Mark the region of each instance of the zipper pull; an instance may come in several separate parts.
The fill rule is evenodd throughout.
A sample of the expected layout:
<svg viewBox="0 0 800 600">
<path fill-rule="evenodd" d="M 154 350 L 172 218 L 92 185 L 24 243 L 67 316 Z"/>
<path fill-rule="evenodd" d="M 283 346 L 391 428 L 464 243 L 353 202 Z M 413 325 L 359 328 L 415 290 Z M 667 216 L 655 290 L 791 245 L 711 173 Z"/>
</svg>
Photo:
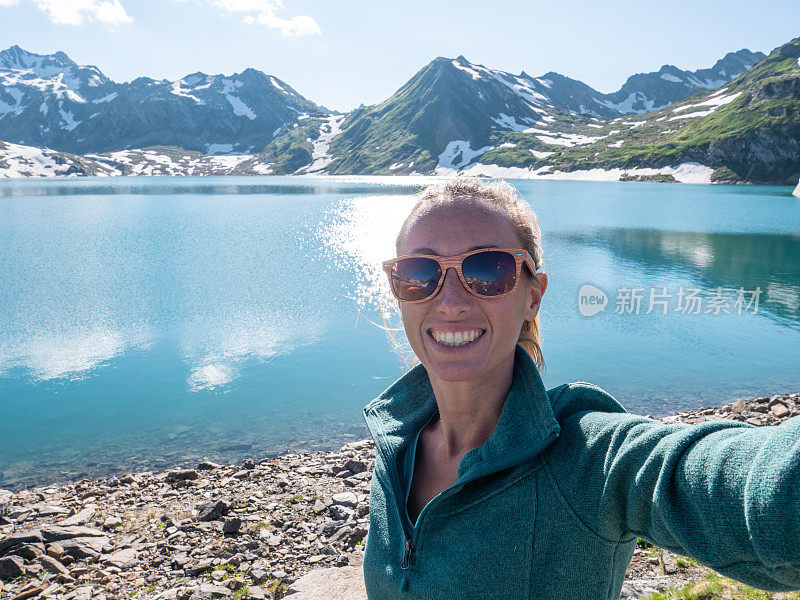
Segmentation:
<svg viewBox="0 0 800 600">
<path fill-rule="evenodd" d="M 414 548 L 413 544 L 411 539 L 407 539 L 404 554 L 403 559 L 401 563 L 401 569 L 406 570 L 409 568 L 410 559 Z"/>
</svg>

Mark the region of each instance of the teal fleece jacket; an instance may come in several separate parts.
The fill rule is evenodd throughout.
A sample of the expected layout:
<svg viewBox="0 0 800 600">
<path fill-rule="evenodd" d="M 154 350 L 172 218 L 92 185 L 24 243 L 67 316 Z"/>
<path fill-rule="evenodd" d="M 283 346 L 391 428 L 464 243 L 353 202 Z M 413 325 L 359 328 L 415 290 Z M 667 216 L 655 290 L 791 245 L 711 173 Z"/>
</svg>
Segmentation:
<svg viewBox="0 0 800 600">
<path fill-rule="evenodd" d="M 412 525 L 405 507 L 413 469 L 413 454 L 420 431 L 438 410 L 426 370 L 419 364 L 366 406 L 363 415 L 376 445 L 376 463 L 371 485 L 370 524 L 364 555 L 364 577 L 369 600 L 416 599 L 536 599 L 541 600 L 618 599 L 638 536 L 670 551 L 691 557 L 725 575 L 767 591 L 800 590 L 800 418 L 795 417 L 776 427 L 758 427 L 734 421 L 664 424 L 646 417 L 630 414 L 609 394 L 590 383 L 570 383 L 546 391 L 531 356 L 517 345 L 512 383 L 495 429 L 484 444 L 467 452 L 459 462 L 457 481 L 430 501 Z"/>
</svg>

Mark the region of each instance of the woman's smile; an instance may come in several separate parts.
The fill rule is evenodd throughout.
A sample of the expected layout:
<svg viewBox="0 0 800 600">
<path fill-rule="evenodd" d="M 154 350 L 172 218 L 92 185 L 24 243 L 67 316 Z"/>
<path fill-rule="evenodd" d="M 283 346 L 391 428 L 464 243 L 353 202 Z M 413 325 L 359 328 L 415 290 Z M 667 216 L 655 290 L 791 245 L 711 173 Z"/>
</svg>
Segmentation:
<svg viewBox="0 0 800 600">
<path fill-rule="evenodd" d="M 468 346 L 471 348 L 481 339 L 486 330 L 481 328 L 452 330 L 435 328 L 432 328 L 427 331 L 429 337 L 433 339 L 437 345 L 445 349 L 464 348 Z"/>
</svg>

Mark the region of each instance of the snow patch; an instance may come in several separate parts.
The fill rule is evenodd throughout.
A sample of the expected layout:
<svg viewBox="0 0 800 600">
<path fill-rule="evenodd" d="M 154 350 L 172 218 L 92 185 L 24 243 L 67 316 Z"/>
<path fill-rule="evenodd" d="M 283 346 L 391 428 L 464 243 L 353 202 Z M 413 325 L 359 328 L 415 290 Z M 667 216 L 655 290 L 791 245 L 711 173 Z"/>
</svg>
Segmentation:
<svg viewBox="0 0 800 600">
<path fill-rule="evenodd" d="M 109 102 L 117 98 L 118 94 L 117 92 L 113 92 L 103 97 L 93 100 L 92 103 L 96 104 Z"/>
<path fill-rule="evenodd" d="M 182 85 L 186 83 L 186 81 L 182 79 L 175 82 L 171 85 L 171 93 L 177 96 L 184 97 L 192 100 L 198 104 L 204 104 L 204 102 L 198 98 L 190 94 L 188 89 L 183 88 Z"/>
<path fill-rule="evenodd" d="M 687 78 L 689 82 L 696 86 L 701 87 L 707 89 L 713 89 L 727 83 L 727 80 L 723 79 L 719 80 L 715 80 L 707 79 L 702 81 L 691 75 L 690 74 Z"/>
<path fill-rule="evenodd" d="M 593 97 L 593 100 L 599 104 L 626 114 L 633 113 L 637 114 L 663 108 L 668 104 L 656 107 L 655 100 L 649 99 L 641 92 L 630 93 L 626 99 L 619 103 L 614 103 L 608 100 L 599 100 Z M 633 106 L 638 103 L 640 103 L 645 107 L 641 109 L 634 109 Z"/>
<path fill-rule="evenodd" d="M 256 115 L 252 109 L 248 106 L 237 96 L 233 96 L 233 91 L 244 84 L 240 81 L 236 81 L 225 79 L 223 82 L 223 89 L 222 91 L 232 108 L 235 115 L 240 116 L 244 116 L 252 120 L 256 120 Z"/>
<path fill-rule="evenodd" d="M 216 156 L 210 157 L 209 162 L 213 165 L 221 168 L 232 169 L 241 163 L 253 157 L 250 155 L 230 155 L 226 156 Z"/>
<path fill-rule="evenodd" d="M 498 148 L 515 148 L 516 146 L 516 144 L 508 142 L 506 142 L 499 145 Z"/>
<path fill-rule="evenodd" d="M 664 80 L 676 83 L 683 83 L 683 81 L 679 78 L 671 74 L 667 73 L 660 74 L 660 78 Z"/>
<path fill-rule="evenodd" d="M 620 169 L 596 169 L 567 172 L 557 171 L 551 173 L 545 172 L 552 167 L 545 166 L 534 170 L 516 167 L 502 167 L 498 165 L 475 164 L 464 170 L 464 175 L 485 176 L 497 178 L 568 180 L 587 181 L 619 181 L 622 175 L 632 176 L 665 174 L 672 175 L 679 183 L 700 184 L 710 184 L 713 169 L 698 163 L 684 163 L 676 167 L 669 166 L 658 169 L 646 168 Z"/>
<path fill-rule="evenodd" d="M 264 163 L 260 163 L 252 166 L 252 170 L 256 173 L 262 175 L 268 175 L 272 173 L 273 169 L 271 164 Z"/>
<path fill-rule="evenodd" d="M 730 103 L 743 93 L 742 92 L 738 92 L 729 95 L 709 98 L 708 100 L 701 102 L 685 105 L 672 110 L 673 113 L 681 112 L 685 110 L 707 106 L 713 106 L 712 111 L 719 107 Z"/>
<path fill-rule="evenodd" d="M 555 152 L 549 151 L 540 151 L 532 150 L 531 148 L 530 152 L 536 157 L 542 159 L 546 158 L 554 154 L 555 154 Z"/>
<path fill-rule="evenodd" d="M 526 130 L 527 126 L 517 123 L 515 117 L 506 114 L 501 112 L 497 118 L 492 118 L 492 122 L 493 121 L 498 124 L 503 128 L 510 129 L 514 131 L 521 132 Z"/>
<path fill-rule="evenodd" d="M 586 125 L 589 127 L 603 129 L 604 127 L 605 126 L 601 125 L 591 123 Z"/>
<path fill-rule="evenodd" d="M 206 144 L 206 154 L 209 155 L 221 154 L 230 153 L 233 151 L 233 144 L 222 144 L 214 143 L 212 144 Z"/>
<path fill-rule="evenodd" d="M 673 121 L 681 119 L 694 118 L 700 117 L 707 116 L 714 112 L 715 108 L 713 108 L 703 111 L 699 111 L 687 114 L 680 115 L 672 117 L 668 120 Z"/>
<path fill-rule="evenodd" d="M 320 173 L 333 161 L 333 157 L 329 153 L 331 142 L 341 131 L 341 125 L 345 117 L 344 115 L 329 115 L 325 122 L 320 125 L 320 135 L 313 141 L 312 162 L 311 164 L 300 169 L 298 173 L 303 172 L 308 174 L 313 173 Z"/>
<path fill-rule="evenodd" d="M 467 165 L 474 159 L 494 148 L 493 146 L 485 146 L 476 150 L 472 150 L 469 141 L 461 140 L 452 140 L 447 146 L 443 152 L 438 156 L 439 160 L 438 165 L 435 170 L 437 175 L 446 175 Z"/>
<path fill-rule="evenodd" d="M 470 74 L 473 80 L 480 80 L 482 76 L 479 72 L 472 68 L 462 65 L 456 60 L 451 60 L 454 67 L 467 73 Z"/>
<path fill-rule="evenodd" d="M 270 79 L 271 82 L 274 87 L 283 92 L 286 93 L 286 90 L 280 85 L 276 79 L 276 78 L 271 76 Z"/>
<path fill-rule="evenodd" d="M 580 134 L 571 134 L 558 132 L 553 135 L 536 135 L 537 138 L 544 143 L 552 145 L 560 145 L 570 147 L 581 145 L 586 145 L 594 143 L 608 136 L 601 136 L 593 137 Z"/>
<path fill-rule="evenodd" d="M 59 103 L 59 113 L 63 122 L 66 124 L 62 125 L 62 129 L 69 131 L 74 130 L 82 121 L 75 121 L 73 115 L 71 111 L 65 111 Z"/>
</svg>

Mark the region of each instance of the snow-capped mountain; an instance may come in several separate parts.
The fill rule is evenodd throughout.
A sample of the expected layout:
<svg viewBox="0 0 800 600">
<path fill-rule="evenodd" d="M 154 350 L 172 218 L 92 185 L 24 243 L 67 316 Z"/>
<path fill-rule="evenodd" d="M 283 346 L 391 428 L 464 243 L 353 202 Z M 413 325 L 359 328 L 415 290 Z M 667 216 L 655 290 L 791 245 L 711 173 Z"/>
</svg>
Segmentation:
<svg viewBox="0 0 800 600">
<path fill-rule="evenodd" d="M 448 174 L 457 172 L 502 177 L 595 178 L 696 182 L 796 183 L 800 169 L 800 37 L 774 50 L 769 56 L 744 50 L 727 55 L 710 68 L 687 72 L 666 64 L 654 73 L 632 75 L 618 91 L 605 95 L 581 82 L 552 72 L 534 78 L 524 72 L 517 75 L 469 62 L 465 57 L 434 59 L 384 102 L 340 115 L 311 103 L 278 79 L 252 69 L 230 76 L 195 73 L 176 81 L 140 78 L 128 83 L 114 83 L 92 66 L 79 66 L 62 53 L 42 57 L 14 47 L 0 54 L 0 141 L 0 176 L 67 175 L 291 174 Z"/>
<path fill-rule="evenodd" d="M 14 46 L 0 53 L 0 139 L 13 143 L 44 147 L 73 153 L 102 152 L 156 145 L 175 146 L 206 153 L 255 152 L 262 150 L 285 128 L 292 127 L 310 116 L 329 112 L 304 98 L 283 81 L 253 69 L 229 76 L 194 73 L 176 81 L 158 80 L 141 77 L 129 83 L 114 83 L 93 66 L 79 66 L 61 51 L 52 55 L 38 55 Z"/>
<path fill-rule="evenodd" d="M 683 71 L 667 65 L 656 73 L 634 75 L 614 94 L 603 94 L 583 83 L 553 72 L 535 78 L 523 72 L 517 75 L 472 63 L 462 56 L 455 59 L 439 57 L 424 67 L 393 95 L 381 104 L 356 110 L 348 115 L 343 125 L 343 133 L 333 141 L 332 148 L 338 158 L 331 163 L 329 171 L 333 173 L 372 172 L 426 172 L 440 165 L 449 168 L 461 168 L 491 149 L 490 141 L 494 132 L 503 130 L 521 132 L 551 134 L 553 130 L 572 126 L 575 114 L 611 118 L 658 109 L 714 86 L 726 83 L 763 58 L 763 54 L 744 50 L 728 54 L 710 69 L 693 72 Z"/>
</svg>

